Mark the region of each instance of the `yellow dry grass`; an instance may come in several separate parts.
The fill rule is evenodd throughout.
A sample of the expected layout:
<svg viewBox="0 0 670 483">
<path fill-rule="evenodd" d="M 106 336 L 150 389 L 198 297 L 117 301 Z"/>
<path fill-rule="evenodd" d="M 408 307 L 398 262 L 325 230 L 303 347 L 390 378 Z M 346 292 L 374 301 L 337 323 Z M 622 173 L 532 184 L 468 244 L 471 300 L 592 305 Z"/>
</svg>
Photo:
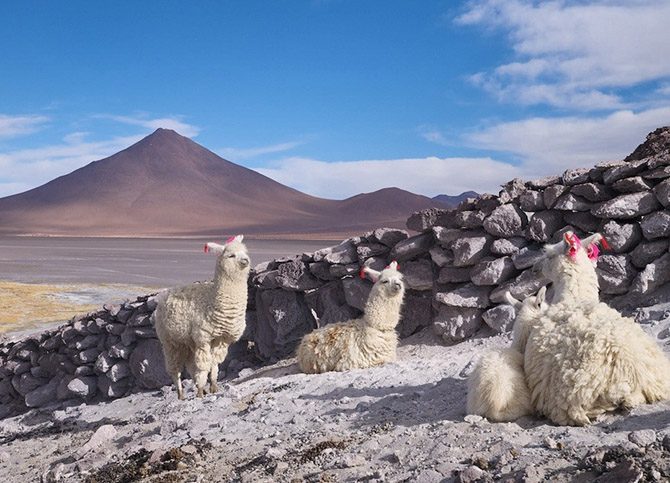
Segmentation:
<svg viewBox="0 0 670 483">
<path fill-rule="evenodd" d="M 57 299 L 56 294 L 71 290 L 73 286 L 59 285 L 35 284 L 20 283 L 5 281 L 0 281 L 0 332 L 5 332 L 9 330 L 28 327 L 43 323 L 57 321 L 64 321 L 79 313 L 87 312 L 96 308 L 91 305 L 84 305 Z"/>
</svg>

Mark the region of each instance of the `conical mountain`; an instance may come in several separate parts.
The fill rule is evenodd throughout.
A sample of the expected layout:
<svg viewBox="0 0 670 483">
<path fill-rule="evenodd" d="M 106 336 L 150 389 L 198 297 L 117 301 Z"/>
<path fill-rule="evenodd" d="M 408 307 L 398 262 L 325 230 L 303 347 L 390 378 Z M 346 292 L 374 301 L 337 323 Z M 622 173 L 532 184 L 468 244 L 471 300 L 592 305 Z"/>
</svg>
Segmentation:
<svg viewBox="0 0 670 483">
<path fill-rule="evenodd" d="M 7 234 L 30 234 L 88 236 L 164 236 L 199 235 L 237 232 L 265 234 L 332 232 L 339 233 L 385 223 L 398 224 L 412 212 L 435 204 L 429 198 L 394 189 L 392 194 L 386 190 L 341 201 L 327 200 L 307 195 L 277 182 L 261 174 L 228 161 L 172 130 L 160 129 L 119 153 L 88 165 L 27 192 L 0 199 L 0 232 Z"/>
</svg>

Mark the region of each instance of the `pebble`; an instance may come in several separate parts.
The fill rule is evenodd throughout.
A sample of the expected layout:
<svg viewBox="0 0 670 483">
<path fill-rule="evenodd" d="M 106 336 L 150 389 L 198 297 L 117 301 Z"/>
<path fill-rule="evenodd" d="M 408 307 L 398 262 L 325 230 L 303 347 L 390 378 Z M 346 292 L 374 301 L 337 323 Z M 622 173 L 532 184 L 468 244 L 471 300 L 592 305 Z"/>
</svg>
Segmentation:
<svg viewBox="0 0 670 483">
<path fill-rule="evenodd" d="M 648 446 L 652 444 L 656 441 L 656 432 L 651 429 L 646 430 L 640 430 L 629 433 L 628 438 L 629 441 L 643 448 Z"/>
</svg>

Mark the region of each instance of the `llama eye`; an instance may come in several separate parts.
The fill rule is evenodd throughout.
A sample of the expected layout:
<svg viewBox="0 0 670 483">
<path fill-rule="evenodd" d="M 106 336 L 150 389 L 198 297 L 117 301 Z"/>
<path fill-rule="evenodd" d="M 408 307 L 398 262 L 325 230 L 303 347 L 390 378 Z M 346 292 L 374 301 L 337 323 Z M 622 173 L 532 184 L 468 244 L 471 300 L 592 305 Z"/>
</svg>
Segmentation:
<svg viewBox="0 0 670 483">
<path fill-rule="evenodd" d="M 233 254 L 229 255 L 225 258 L 233 258 L 236 256 Z"/>
<path fill-rule="evenodd" d="M 382 281 L 383 284 L 387 284 L 390 282 L 387 280 Z"/>
</svg>

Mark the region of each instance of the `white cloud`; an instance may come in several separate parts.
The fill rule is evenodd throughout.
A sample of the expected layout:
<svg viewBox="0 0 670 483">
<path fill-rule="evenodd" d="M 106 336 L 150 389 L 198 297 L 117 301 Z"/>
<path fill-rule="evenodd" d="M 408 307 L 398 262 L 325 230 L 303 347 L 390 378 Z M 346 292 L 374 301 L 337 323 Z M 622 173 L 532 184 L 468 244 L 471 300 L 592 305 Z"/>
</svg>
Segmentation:
<svg viewBox="0 0 670 483">
<path fill-rule="evenodd" d="M 127 124 L 139 126 L 147 129 L 154 130 L 160 128 L 171 129 L 186 137 L 196 137 L 200 131 L 199 127 L 189 124 L 183 121 L 181 116 L 177 116 L 160 118 L 148 119 L 144 117 L 136 116 L 128 116 L 106 115 L 97 115 L 96 117 L 115 121 Z"/>
<path fill-rule="evenodd" d="M 466 140 L 470 146 L 515 154 L 523 160 L 522 177 L 529 178 L 551 174 L 559 174 L 565 169 L 577 167 L 588 167 L 600 161 L 621 159 L 634 150 L 637 145 L 644 141 L 646 134 L 660 126 L 670 124 L 670 107 L 660 107 L 643 111 L 620 110 L 605 116 L 595 117 L 569 117 L 547 118 L 539 117 L 510 122 L 503 122 L 472 133 L 466 136 Z"/>
<path fill-rule="evenodd" d="M 266 154 L 270 154 L 289 151 L 299 146 L 304 144 L 304 142 L 295 141 L 293 142 L 288 142 L 264 146 L 248 148 L 241 148 L 227 147 L 217 150 L 218 155 L 230 160 L 247 159 Z"/>
<path fill-rule="evenodd" d="M 519 170 L 514 166 L 488 158 L 439 158 L 435 157 L 403 159 L 326 162 L 307 158 L 290 157 L 275 162 L 271 167 L 257 170 L 263 174 L 289 186 L 312 195 L 339 200 L 363 192 L 369 192 L 388 187 L 396 187 L 420 194 L 431 196 L 439 194 L 457 194 L 468 190 L 498 192 L 500 184 L 519 175 Z"/>
<path fill-rule="evenodd" d="M 50 119 L 46 116 L 34 115 L 25 115 L 13 116 L 0 114 L 0 138 L 9 138 L 29 134 L 38 130 Z"/>
<path fill-rule="evenodd" d="M 84 141 L 83 133 L 73 133 L 64 138 L 64 143 L 35 148 L 11 151 L 0 154 L 0 197 L 15 194 L 40 185 L 83 166 L 93 161 L 107 157 L 140 140 L 143 136 L 116 137 L 108 140 L 91 142 Z"/>
<path fill-rule="evenodd" d="M 617 89 L 635 86 L 645 82 L 664 80 L 670 77 L 670 56 L 664 55 L 670 42 L 670 4 L 667 0 L 570 2 L 565 0 L 546 2 L 534 2 L 526 0 L 478 0 L 470 3 L 466 11 L 455 20 L 460 25 L 479 25 L 489 28 L 499 28 L 506 32 L 518 59 L 512 62 L 500 65 L 491 72 L 481 72 L 474 75 L 471 80 L 499 98 L 524 104 L 547 104 L 560 107 L 586 110 L 593 109 L 618 109 L 627 106 Z"/>
<path fill-rule="evenodd" d="M 445 146 L 449 146 L 450 144 L 444 134 L 437 129 L 427 126 L 422 126 L 418 128 L 418 130 L 420 136 L 427 141 L 440 145 Z"/>
</svg>

